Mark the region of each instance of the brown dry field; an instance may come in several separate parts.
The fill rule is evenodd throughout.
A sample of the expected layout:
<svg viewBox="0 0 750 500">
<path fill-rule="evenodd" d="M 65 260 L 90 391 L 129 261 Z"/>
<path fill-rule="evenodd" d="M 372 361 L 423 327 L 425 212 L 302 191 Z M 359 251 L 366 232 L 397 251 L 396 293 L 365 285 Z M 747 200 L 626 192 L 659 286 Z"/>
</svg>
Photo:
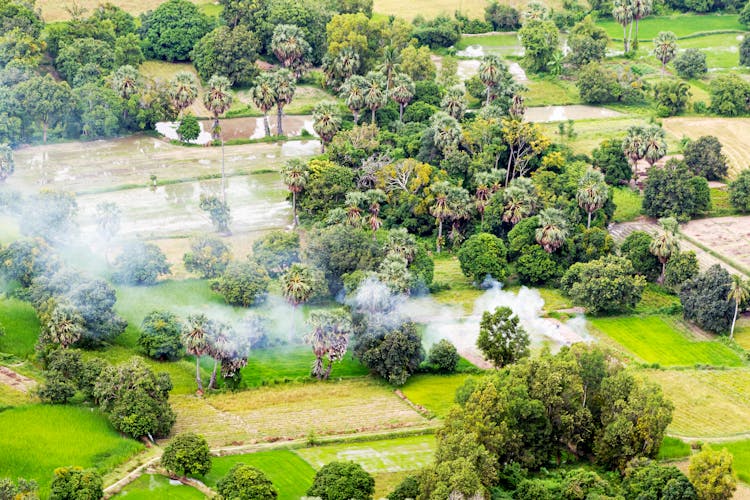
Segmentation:
<svg viewBox="0 0 750 500">
<path fill-rule="evenodd" d="M 663 120 L 663 127 L 671 135 L 680 138 L 684 136 L 694 140 L 705 135 L 715 135 L 723 145 L 723 151 L 729 161 L 729 176 L 734 177 L 742 170 L 747 169 L 750 165 L 750 150 L 746 147 L 750 140 L 750 118 L 713 118 L 691 117 L 671 117 Z"/>
<path fill-rule="evenodd" d="M 705 246 L 724 256 L 728 259 L 746 268 L 750 268 L 750 216 L 732 216 L 694 220 L 682 226 L 681 230 L 685 235 L 698 241 Z"/>
<path fill-rule="evenodd" d="M 71 14 L 67 11 L 75 4 L 84 9 L 89 13 L 100 4 L 105 3 L 105 0 L 66 0 L 62 1 L 44 0 L 36 1 L 36 6 L 41 9 L 44 20 L 48 22 L 67 20 L 71 18 Z M 115 4 L 131 14 L 136 15 L 155 8 L 165 0 L 146 1 L 142 0 L 112 0 L 111 3 Z M 197 0 L 192 2 L 197 5 L 214 4 L 209 0 Z"/>
<path fill-rule="evenodd" d="M 177 414 L 177 422 L 172 435 L 184 432 L 198 432 L 206 437 L 212 447 L 236 444 L 248 444 L 305 438 L 312 432 L 319 436 L 429 426 L 428 421 L 395 395 L 391 389 L 377 382 L 365 379 L 322 384 L 296 385 L 273 387 L 201 398 L 190 395 L 173 396 L 170 400 Z"/>
</svg>

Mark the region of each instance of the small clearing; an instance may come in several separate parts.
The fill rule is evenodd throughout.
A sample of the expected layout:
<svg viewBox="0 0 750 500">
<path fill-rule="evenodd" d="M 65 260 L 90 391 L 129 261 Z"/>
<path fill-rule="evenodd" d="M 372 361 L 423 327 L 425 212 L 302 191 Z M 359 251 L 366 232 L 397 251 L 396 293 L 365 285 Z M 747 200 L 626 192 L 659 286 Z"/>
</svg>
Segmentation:
<svg viewBox="0 0 750 500">
<path fill-rule="evenodd" d="M 552 122 L 572 120 L 597 119 L 613 118 L 622 117 L 622 113 L 603 107 L 584 105 L 568 105 L 566 106 L 553 106 L 531 107 L 527 108 L 525 117 L 527 121 L 536 122 Z"/>
<path fill-rule="evenodd" d="M 0 366 L 0 383 L 18 391 L 26 393 L 30 392 L 36 385 L 36 382 L 32 379 L 22 375 L 5 366 Z"/>
<path fill-rule="evenodd" d="M 732 216 L 692 220 L 681 227 L 681 232 L 743 267 L 750 268 L 750 216 Z"/>
</svg>

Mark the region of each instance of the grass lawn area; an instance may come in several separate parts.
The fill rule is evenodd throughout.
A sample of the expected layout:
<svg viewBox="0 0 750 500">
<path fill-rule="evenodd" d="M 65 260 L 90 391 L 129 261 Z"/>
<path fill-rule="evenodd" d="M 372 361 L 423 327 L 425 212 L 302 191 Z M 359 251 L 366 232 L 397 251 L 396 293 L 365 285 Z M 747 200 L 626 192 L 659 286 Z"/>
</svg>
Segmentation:
<svg viewBox="0 0 750 500">
<path fill-rule="evenodd" d="M 295 450 L 295 452 L 315 468 L 319 469 L 324 465 L 333 461 L 353 461 L 359 463 L 364 469 L 372 474 L 387 472 L 395 472 L 416 470 L 428 465 L 433 461 L 435 448 L 435 435 L 419 435 L 400 438 L 357 443 L 346 443 L 335 445 L 307 448 Z"/>
<path fill-rule="evenodd" d="M 533 79 L 523 84 L 528 88 L 528 91 L 524 92 L 525 102 L 528 106 L 537 106 L 560 105 L 580 104 L 581 100 L 576 86 L 571 82 L 556 79 Z"/>
<path fill-rule="evenodd" d="M 656 37 L 659 32 L 668 29 L 674 32 L 678 38 L 684 37 L 696 33 L 726 30 L 733 30 L 744 31 L 745 29 L 738 21 L 738 15 L 711 14 L 703 15 L 680 14 L 672 16 L 650 16 L 640 21 L 639 26 L 639 40 L 650 40 Z M 623 34 L 622 26 L 613 20 L 603 20 L 596 22 L 599 26 L 605 29 L 611 38 L 622 40 Z M 680 48 L 684 48 L 680 42 Z"/>
<path fill-rule="evenodd" d="M 739 441 L 713 444 L 711 448 L 719 450 L 726 447 L 732 454 L 734 458 L 733 464 L 733 468 L 740 480 L 746 483 L 750 483 L 750 440 L 745 440 Z"/>
<path fill-rule="evenodd" d="M 684 50 L 690 48 L 695 48 L 699 49 L 706 54 L 707 60 L 707 65 L 709 69 L 716 68 L 726 69 L 739 67 L 739 56 L 738 49 L 741 42 L 737 37 L 742 35 L 735 33 L 726 34 L 713 35 L 682 40 L 678 42 L 679 49 Z M 648 43 L 648 48 L 652 51 L 652 44 Z"/>
<path fill-rule="evenodd" d="M 0 384 L 0 410 L 1 410 L 7 407 L 20 406 L 31 402 L 31 397 L 25 393 L 12 388 L 4 384 Z"/>
<path fill-rule="evenodd" d="M 576 120 L 574 124 L 574 129 L 577 135 L 574 139 L 566 139 L 565 144 L 571 147 L 574 153 L 590 155 L 592 150 L 600 145 L 600 143 L 606 139 L 622 139 L 626 134 L 628 128 L 634 125 L 646 125 L 644 118 L 627 117 L 611 118 L 604 120 L 600 119 Z M 539 123 L 539 125 L 548 137 L 556 137 L 558 134 L 558 123 Z M 618 109 L 616 110 L 628 113 L 629 111 L 625 109 Z"/>
<path fill-rule="evenodd" d="M 102 472 L 108 471 L 144 447 L 134 440 L 120 436 L 99 412 L 87 408 L 72 406 L 33 405 L 6 410 L 0 413 L 0 427 L 3 431 L 0 435 L 0 477 L 22 477 L 39 482 L 42 498 L 46 497 L 54 468 L 73 465 L 88 468 L 93 467 Z"/>
<path fill-rule="evenodd" d="M 651 380 L 661 386 L 665 396 L 673 402 L 675 406 L 672 422 L 668 428 L 668 433 L 675 436 L 700 438 L 709 437 L 730 437 L 747 433 L 750 428 L 750 372 L 746 369 L 716 370 L 650 370 L 640 370 Z"/>
<path fill-rule="evenodd" d="M 455 401 L 455 394 L 457 389 L 463 385 L 466 380 L 471 375 L 465 374 L 435 375 L 424 374 L 419 374 L 411 376 L 406 383 L 401 389 L 404 394 L 413 402 L 426 408 L 439 417 L 445 416 L 453 405 Z"/>
<path fill-rule="evenodd" d="M 711 209 L 707 216 L 710 217 L 718 217 L 734 215 L 738 214 L 737 210 L 732 206 L 729 200 L 729 192 L 727 189 L 711 188 L 710 189 Z"/>
<path fill-rule="evenodd" d="M 746 350 L 750 350 L 750 318 L 742 318 L 737 320 L 737 323 L 735 327 L 735 334 L 734 338 L 736 342 Z"/>
<path fill-rule="evenodd" d="M 613 189 L 613 198 L 616 208 L 613 218 L 614 222 L 622 222 L 631 221 L 642 215 L 642 196 L 638 192 L 626 187 L 618 187 Z"/>
<path fill-rule="evenodd" d="M 295 91 L 294 98 L 291 103 L 284 107 L 284 113 L 288 115 L 304 115 L 311 114 L 314 107 L 318 102 L 325 101 L 339 101 L 338 98 L 317 87 L 309 85 L 299 85 Z M 252 100 L 250 89 L 243 89 L 235 92 L 235 100 L 229 112 L 231 116 L 239 113 L 246 114 L 251 113 L 259 117 L 262 116 L 262 112 L 256 107 Z M 276 123 L 275 108 L 269 113 L 269 122 Z"/>
<path fill-rule="evenodd" d="M 169 478 L 158 474 L 144 474 L 128 485 L 117 495 L 113 498 L 122 498 L 127 497 L 128 500 L 146 500 L 156 498 L 172 499 L 177 500 L 188 499 L 202 499 L 206 498 L 204 494 L 195 488 L 176 482 L 172 484 Z"/>
<path fill-rule="evenodd" d="M 662 444 L 657 455 L 657 459 L 662 460 L 666 460 L 679 459 L 684 457 L 688 457 L 691 453 L 690 445 L 679 439 L 667 436 L 665 436 Z"/>
<path fill-rule="evenodd" d="M 520 41 L 516 33 L 498 33 L 496 34 L 486 34 L 475 36 L 464 36 L 459 40 L 455 46 L 457 50 L 462 50 L 473 45 L 480 45 L 486 48 L 499 47 L 520 46 Z"/>
<path fill-rule="evenodd" d="M 435 265 L 433 282 L 447 284 L 451 287 L 431 295 L 435 300 L 441 303 L 456 305 L 463 307 L 466 312 L 471 312 L 475 301 L 483 292 L 472 284 L 471 280 L 462 273 L 458 259 L 455 255 L 445 253 L 441 255 L 436 255 L 434 261 Z"/>
<path fill-rule="evenodd" d="M 691 334 L 680 327 L 673 319 L 662 316 L 620 316 L 614 317 L 588 318 L 593 327 L 614 340 L 642 361 L 649 363 L 658 363 L 664 366 L 688 366 L 699 364 L 718 366 L 742 366 L 743 362 L 737 354 L 725 345 L 716 341 L 698 341 L 691 338 Z"/>
<path fill-rule="evenodd" d="M 29 303 L 13 298 L 0 299 L 0 323 L 5 331 L 5 335 L 0 336 L 0 352 L 7 353 L 23 358 L 33 353 L 39 335 L 40 327 L 35 311 Z"/>
<path fill-rule="evenodd" d="M 263 471 L 273 483 L 279 493 L 279 500 L 296 500 L 305 495 L 312 483 L 315 471 L 310 465 L 294 453 L 288 450 L 276 450 L 249 454 L 218 457 L 213 458 L 212 469 L 205 477 L 204 482 L 214 489 L 219 480 L 226 475 L 235 464 L 240 463 L 253 466 Z"/>
<path fill-rule="evenodd" d="M 653 283 L 649 283 L 644 290 L 641 300 L 635 308 L 636 314 L 658 314 L 681 304 L 678 296 L 666 293 L 666 290 Z"/>
</svg>

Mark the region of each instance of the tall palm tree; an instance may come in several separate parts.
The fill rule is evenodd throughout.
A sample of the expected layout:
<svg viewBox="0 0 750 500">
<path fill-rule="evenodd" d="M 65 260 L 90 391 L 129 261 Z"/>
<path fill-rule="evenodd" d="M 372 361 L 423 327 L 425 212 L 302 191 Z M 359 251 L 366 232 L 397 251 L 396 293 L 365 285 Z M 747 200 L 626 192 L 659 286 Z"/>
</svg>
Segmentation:
<svg viewBox="0 0 750 500">
<path fill-rule="evenodd" d="M 296 25 L 284 24 L 275 26 L 271 42 L 271 50 L 281 63 L 282 67 L 289 69 L 293 72 L 296 78 L 300 78 L 308 65 L 310 56 L 312 51 L 310 44 L 306 41 L 300 28 Z"/>
<path fill-rule="evenodd" d="M 306 165 L 300 160 L 295 158 L 288 161 L 281 170 L 283 181 L 293 196 L 293 226 L 297 227 L 299 223 L 297 212 L 297 205 L 296 200 L 297 196 L 306 186 L 309 175 L 309 171 Z"/>
<path fill-rule="evenodd" d="M 430 209 L 430 214 L 435 217 L 438 224 L 438 235 L 436 245 L 437 252 L 440 253 L 443 240 L 443 224 L 445 220 L 450 218 L 453 214 L 452 207 L 450 206 L 448 198 L 451 185 L 447 181 L 442 181 L 432 185 L 432 190 L 434 197 L 434 202 Z"/>
<path fill-rule="evenodd" d="M 664 283 L 666 268 L 667 263 L 672 256 L 678 253 L 680 249 L 678 239 L 676 234 L 677 228 L 677 223 L 672 217 L 659 220 L 663 231 L 650 242 L 649 250 L 653 255 L 657 257 L 662 266 L 661 273 L 657 281 L 660 285 Z"/>
<path fill-rule="evenodd" d="M 255 85 L 252 89 L 251 94 L 254 104 L 263 112 L 263 116 L 266 136 L 270 136 L 271 134 L 268 118 L 268 112 L 276 105 L 276 89 L 273 74 L 269 73 L 261 73 L 255 80 Z"/>
<path fill-rule="evenodd" d="M 311 374 L 319 379 L 327 379 L 330 375 L 333 363 L 342 359 L 346 353 L 352 329 L 352 322 L 343 312 L 325 311 L 311 313 L 310 320 L 313 329 L 305 338 L 306 342 L 311 345 L 315 358 Z M 324 368 L 325 358 L 327 358 L 328 364 Z"/>
<path fill-rule="evenodd" d="M 488 105 L 494 98 L 496 93 L 496 89 L 504 79 L 503 77 L 507 69 L 504 62 L 497 56 L 489 55 L 483 57 L 479 67 L 478 74 L 481 81 L 486 86 L 486 96 L 485 105 Z"/>
<path fill-rule="evenodd" d="M 626 30 L 629 26 L 632 34 L 632 25 L 635 15 L 631 0 L 614 0 L 612 15 L 616 22 L 618 22 L 623 28 L 623 35 L 624 51 L 626 55 L 630 49 L 630 36 Z"/>
<path fill-rule="evenodd" d="M 346 194 L 344 204 L 348 223 L 353 226 L 356 227 L 361 225 L 361 219 L 362 207 L 366 204 L 367 200 L 365 194 L 359 191 L 353 191 Z"/>
<path fill-rule="evenodd" d="M 434 132 L 434 142 L 436 147 L 445 154 L 449 151 L 457 149 L 461 135 L 461 129 L 457 120 L 451 116 L 444 112 L 438 112 L 433 115 L 431 119 L 431 126 Z"/>
<path fill-rule="evenodd" d="M 279 69 L 274 74 L 274 78 L 277 112 L 277 135 L 283 136 L 282 115 L 283 117 L 283 107 L 291 102 L 296 90 L 296 79 L 290 70 L 286 69 Z"/>
<path fill-rule="evenodd" d="M 669 30 L 665 32 L 659 32 L 657 36 L 654 40 L 654 54 L 662 64 L 662 75 L 666 73 L 666 65 L 675 57 L 677 50 L 677 38 L 675 34 Z"/>
<path fill-rule="evenodd" d="M 389 230 L 385 246 L 386 254 L 392 254 L 397 255 L 405 259 L 409 264 L 413 261 L 416 255 L 417 247 L 416 237 L 408 232 L 407 228 L 398 228 Z"/>
<path fill-rule="evenodd" d="M 386 87 L 386 81 L 384 76 L 380 73 L 371 71 L 365 76 L 366 86 L 364 96 L 365 103 L 371 112 L 371 123 L 375 123 L 375 115 L 376 111 L 386 105 L 388 97 L 388 91 Z"/>
<path fill-rule="evenodd" d="M 732 275 L 732 281 L 729 293 L 727 298 L 735 303 L 735 308 L 732 323 L 730 334 L 730 339 L 733 339 L 736 321 L 740 306 L 745 303 L 750 299 L 750 287 L 746 281 L 743 281 L 741 277 L 737 275 Z"/>
<path fill-rule="evenodd" d="M 378 66 L 378 70 L 382 72 L 386 77 L 386 89 L 390 90 L 392 86 L 393 77 L 401 62 L 401 57 L 400 52 L 397 47 L 389 45 L 383 49 L 383 54 L 382 63 Z"/>
<path fill-rule="evenodd" d="M 232 340 L 235 336 L 233 329 L 228 324 L 215 320 L 210 322 L 210 328 L 207 329 L 207 354 L 213 358 L 214 363 L 211 375 L 207 389 L 213 389 L 216 383 L 217 371 L 219 363 L 224 359 L 231 358 L 232 348 Z"/>
<path fill-rule="evenodd" d="M 631 0 L 631 6 L 635 23 L 635 35 L 633 41 L 633 45 L 634 49 L 638 49 L 639 40 L 638 36 L 639 30 L 639 21 L 649 15 L 653 9 L 653 0 Z"/>
<path fill-rule="evenodd" d="M 441 102 L 441 109 L 460 122 L 463 118 L 467 108 L 467 103 L 465 97 L 465 92 L 463 86 L 454 86 L 447 90 L 447 91 Z"/>
<path fill-rule="evenodd" d="M 122 99 L 126 100 L 138 92 L 141 81 L 141 77 L 137 70 L 133 66 L 127 65 L 123 65 L 113 72 L 110 79 L 110 86 Z"/>
<path fill-rule="evenodd" d="M 313 128 L 316 133 L 321 139 L 322 152 L 325 152 L 325 147 L 333 138 L 340 129 L 342 121 L 337 111 L 337 107 L 335 103 L 328 101 L 317 103 L 313 111 Z"/>
<path fill-rule="evenodd" d="M 563 211 L 555 208 L 549 208 L 539 212 L 539 219 L 540 225 L 535 234 L 536 240 L 548 253 L 552 253 L 559 249 L 564 243 L 568 235 L 568 222 Z"/>
<path fill-rule="evenodd" d="M 415 86 L 412 80 L 407 74 L 400 73 L 395 76 L 393 81 L 393 85 L 390 91 L 390 96 L 395 102 L 399 104 L 399 120 L 403 123 L 403 113 L 406 106 L 413 98 L 415 93 Z"/>
<path fill-rule="evenodd" d="M 651 168 L 655 163 L 666 155 L 667 150 L 666 135 L 664 129 L 658 126 L 652 126 L 644 131 L 643 142 L 643 157 L 648 163 Z"/>
<path fill-rule="evenodd" d="M 386 199 L 385 193 L 379 189 L 370 189 L 365 194 L 368 206 L 369 214 L 367 223 L 372 231 L 372 237 L 375 241 L 377 231 L 382 225 L 382 221 L 379 216 L 381 205 Z"/>
<path fill-rule="evenodd" d="M 196 381 L 198 390 L 202 392 L 203 388 L 200 370 L 200 358 L 207 353 L 208 347 L 208 336 L 207 329 L 210 327 L 208 318 L 203 314 L 188 315 L 188 317 L 181 334 L 181 340 L 188 354 L 195 356 L 196 364 Z"/>
<path fill-rule="evenodd" d="M 310 300 L 314 292 L 314 277 L 310 269 L 306 264 L 296 263 L 291 265 L 279 278 L 283 295 L 286 301 L 294 307 L 296 312 L 298 306 Z M 296 328 L 293 317 L 293 337 L 296 336 Z"/>
<path fill-rule="evenodd" d="M 121 210 L 117 204 L 110 202 L 103 202 L 96 205 L 96 210 L 95 219 L 97 227 L 97 231 L 105 244 L 104 256 L 106 261 L 109 265 L 109 245 L 114 236 L 119 232 L 121 224 Z"/>
<path fill-rule="evenodd" d="M 638 170 L 637 163 L 645 156 L 645 148 L 646 130 L 640 126 L 633 126 L 628 129 L 626 137 L 623 139 L 622 148 L 625 155 L 631 163 L 634 176 L 637 177 Z"/>
<path fill-rule="evenodd" d="M 604 206 L 609 196 L 609 189 L 601 172 L 589 168 L 579 181 L 576 197 L 578 204 L 588 215 L 587 225 L 587 229 L 590 228 L 592 214 Z"/>
<path fill-rule="evenodd" d="M 343 49 L 335 56 L 326 55 L 323 59 L 322 64 L 326 85 L 331 86 L 334 92 L 339 92 L 342 83 L 357 72 L 360 66 L 360 55 L 353 49 L 349 47 Z"/>
<path fill-rule="evenodd" d="M 494 169 L 488 172 L 481 172 L 475 175 L 476 188 L 475 195 L 475 204 L 481 220 L 481 228 L 484 228 L 484 212 L 492 196 L 500 189 L 505 174 L 502 170 Z"/>
<path fill-rule="evenodd" d="M 83 326 L 84 320 L 76 307 L 75 307 L 64 299 L 56 305 L 49 316 L 48 320 L 45 324 L 45 335 L 46 339 L 64 349 L 75 343 L 82 338 L 84 331 Z"/>
<path fill-rule="evenodd" d="M 365 108 L 366 106 L 365 94 L 367 89 L 368 83 L 366 79 L 359 75 L 351 75 L 344 83 L 341 88 L 341 96 L 345 101 L 346 105 L 352 113 L 355 125 L 357 124 L 360 116 L 361 110 Z"/>
<path fill-rule="evenodd" d="M 179 117 L 184 110 L 192 105 L 198 95 L 198 83 L 197 79 L 193 73 L 185 71 L 180 71 L 175 74 L 169 85 L 169 96 L 177 112 Z"/>
<path fill-rule="evenodd" d="M 208 82 L 208 88 L 203 97 L 203 102 L 205 107 L 213 115 L 212 135 L 214 140 L 219 139 L 220 131 L 219 120 L 219 116 L 225 113 L 231 107 L 233 100 L 233 95 L 231 91 L 231 84 L 228 78 L 217 75 L 213 75 Z"/>
<path fill-rule="evenodd" d="M 536 212 L 538 203 L 538 194 L 532 180 L 528 178 L 515 178 L 503 192 L 504 210 L 502 220 L 514 225 L 521 220 L 532 215 Z"/>
</svg>

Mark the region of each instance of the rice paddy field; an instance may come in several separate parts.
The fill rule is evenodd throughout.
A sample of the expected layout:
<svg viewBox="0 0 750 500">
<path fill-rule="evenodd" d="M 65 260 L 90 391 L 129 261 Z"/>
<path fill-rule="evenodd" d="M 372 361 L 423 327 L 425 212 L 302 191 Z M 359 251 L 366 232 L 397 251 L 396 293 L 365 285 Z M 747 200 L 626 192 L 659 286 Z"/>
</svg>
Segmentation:
<svg viewBox="0 0 750 500">
<path fill-rule="evenodd" d="M 203 499 L 207 497 L 204 494 L 195 488 L 170 479 L 164 476 L 156 474 L 145 474 L 126 486 L 120 493 L 114 496 L 114 498 L 126 498 L 129 500 L 149 500 L 155 498 L 159 498 L 179 500 Z"/>
<path fill-rule="evenodd" d="M 738 15 L 722 14 L 690 15 L 679 14 L 674 16 L 650 16 L 639 22 L 639 40 L 651 40 L 656 37 L 659 32 L 667 29 L 674 32 L 680 38 L 699 33 L 704 33 L 720 31 L 745 31 L 744 27 L 738 21 Z M 601 20 L 596 23 L 606 30 L 610 37 L 621 40 L 623 36 L 622 26 L 612 20 Z"/>
<path fill-rule="evenodd" d="M 456 374 L 438 376 L 419 374 L 412 376 L 401 389 L 405 396 L 411 401 L 425 408 L 438 417 L 444 417 L 455 403 L 455 393 L 466 381 L 470 375 L 460 373 Z"/>
<path fill-rule="evenodd" d="M 0 298 L 0 321 L 6 334 L 0 336 L 0 352 L 10 354 L 20 358 L 25 358 L 33 354 L 40 327 L 36 314 L 32 306 L 26 302 L 13 298 Z"/>
</svg>

